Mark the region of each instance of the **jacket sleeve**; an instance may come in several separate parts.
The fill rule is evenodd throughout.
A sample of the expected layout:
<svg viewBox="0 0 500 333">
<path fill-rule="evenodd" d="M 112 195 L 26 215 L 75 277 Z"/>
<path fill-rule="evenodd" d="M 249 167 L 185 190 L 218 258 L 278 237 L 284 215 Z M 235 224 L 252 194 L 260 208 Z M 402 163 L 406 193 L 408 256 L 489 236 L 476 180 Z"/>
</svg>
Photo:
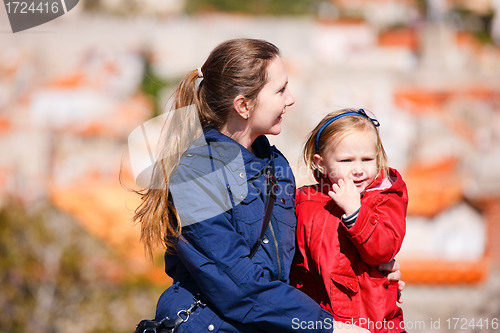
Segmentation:
<svg viewBox="0 0 500 333">
<path fill-rule="evenodd" d="M 406 186 L 404 186 L 398 191 L 393 191 L 379 192 L 373 195 L 368 199 L 362 201 L 362 205 L 355 223 L 351 228 L 344 227 L 347 233 L 359 252 L 364 262 L 371 265 L 379 265 L 391 261 L 400 250 L 406 230 L 406 213 L 408 201 Z"/>
<path fill-rule="evenodd" d="M 336 270 L 339 264 L 338 252 L 339 252 L 338 223 L 332 223 L 331 216 L 328 210 L 323 207 L 325 205 L 311 200 L 301 200 L 305 196 L 300 194 L 301 189 L 299 189 L 298 196 L 299 199 L 296 201 L 298 222 L 297 223 L 297 247 L 301 254 L 304 260 L 303 267 L 310 272 L 306 274 L 306 278 L 309 283 L 303 283 L 302 289 L 308 293 L 314 295 L 319 299 L 329 294 L 328 287 L 331 283 L 330 276 L 331 272 Z"/>
<path fill-rule="evenodd" d="M 328 323 L 333 323 L 333 316 L 324 310 L 315 302 L 299 290 L 281 281 L 270 281 L 266 278 L 262 267 L 249 259 L 250 248 L 245 238 L 236 231 L 231 221 L 231 211 L 226 211 L 203 221 L 183 226 L 183 236 L 185 240 L 181 240 L 177 243 L 176 252 L 180 259 L 192 276 L 208 301 L 212 305 L 229 320 L 255 325 L 260 329 L 267 332 L 296 332 L 298 328 L 307 328 L 300 323 L 322 321 L 326 325 L 316 330 L 308 328 L 307 332 L 332 332 L 332 326 L 328 327 Z M 193 211 L 199 210 L 199 203 L 195 197 L 188 203 Z M 255 223 L 255 227 L 260 231 L 261 223 Z"/>
</svg>

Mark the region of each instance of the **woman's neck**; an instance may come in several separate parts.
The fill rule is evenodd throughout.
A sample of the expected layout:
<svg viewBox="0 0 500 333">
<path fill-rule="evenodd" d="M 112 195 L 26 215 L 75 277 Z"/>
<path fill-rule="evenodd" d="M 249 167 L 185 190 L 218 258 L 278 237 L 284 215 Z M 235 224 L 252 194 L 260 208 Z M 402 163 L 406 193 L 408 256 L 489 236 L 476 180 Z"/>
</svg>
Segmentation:
<svg viewBox="0 0 500 333">
<path fill-rule="evenodd" d="M 229 122 L 222 126 L 219 130 L 221 133 L 231 138 L 240 144 L 253 154 L 255 155 L 253 150 L 252 145 L 256 138 L 249 134 L 247 126 L 240 126 L 242 125 Z"/>
</svg>

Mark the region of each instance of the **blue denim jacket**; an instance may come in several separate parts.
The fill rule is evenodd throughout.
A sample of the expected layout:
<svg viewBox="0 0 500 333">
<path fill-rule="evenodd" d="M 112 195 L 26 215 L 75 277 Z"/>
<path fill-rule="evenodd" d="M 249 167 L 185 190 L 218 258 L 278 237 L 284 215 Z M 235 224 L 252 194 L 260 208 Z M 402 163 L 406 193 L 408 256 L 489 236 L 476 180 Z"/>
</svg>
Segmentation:
<svg viewBox="0 0 500 333">
<path fill-rule="evenodd" d="M 257 138 L 252 147 L 258 158 L 236 142 L 211 127 L 204 130 L 204 139 L 193 144 L 183 156 L 176 172 L 170 182 L 174 204 L 181 217 L 183 238 L 176 241 L 175 254 L 169 253 L 165 255 L 166 273 L 173 278 L 173 285 L 162 294 L 157 305 L 156 320 L 160 320 L 166 316 L 174 318 L 179 310 L 188 308 L 193 302 L 193 296 L 199 293 L 207 303 L 206 307 L 197 309 L 190 316 L 189 320 L 180 326 L 179 332 L 296 332 L 300 327 L 308 332 L 333 332 L 327 325 L 333 323 L 332 316 L 306 295 L 289 285 L 289 272 L 295 249 L 295 235 L 296 219 L 294 210 L 295 180 L 288 162 L 275 147 L 271 147 L 265 135 Z M 253 258 L 249 258 L 250 249 L 260 236 L 264 216 L 266 176 L 262 171 L 270 162 L 271 153 L 274 159 L 275 173 L 279 186 L 271 220 L 261 245 Z M 219 177 L 209 177 L 218 172 Z M 212 204 L 207 206 L 207 200 L 212 200 Z M 208 218 L 200 218 L 204 213 Z"/>
</svg>

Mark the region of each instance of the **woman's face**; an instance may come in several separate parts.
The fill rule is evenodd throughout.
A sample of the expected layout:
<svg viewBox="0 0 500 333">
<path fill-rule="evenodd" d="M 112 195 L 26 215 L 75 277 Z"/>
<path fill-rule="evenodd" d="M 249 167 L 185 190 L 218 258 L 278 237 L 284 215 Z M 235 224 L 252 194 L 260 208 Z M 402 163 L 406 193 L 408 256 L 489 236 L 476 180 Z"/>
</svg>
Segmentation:
<svg viewBox="0 0 500 333">
<path fill-rule="evenodd" d="M 283 63 L 280 57 L 275 57 L 269 64 L 267 70 L 268 80 L 258 95 L 256 105 L 250 113 L 249 120 L 249 128 L 252 136 L 255 137 L 265 134 L 271 134 L 276 135 L 281 132 L 281 125 L 282 117 L 285 112 L 286 107 L 294 104 L 294 99 L 288 88 L 288 76 Z"/>
</svg>

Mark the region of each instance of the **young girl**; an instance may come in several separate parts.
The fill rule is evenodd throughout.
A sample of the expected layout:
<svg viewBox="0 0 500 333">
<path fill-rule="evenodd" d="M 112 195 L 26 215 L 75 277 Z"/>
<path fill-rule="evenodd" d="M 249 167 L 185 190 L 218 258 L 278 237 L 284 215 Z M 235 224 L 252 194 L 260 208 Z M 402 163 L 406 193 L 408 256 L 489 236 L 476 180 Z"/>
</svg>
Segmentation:
<svg viewBox="0 0 500 333">
<path fill-rule="evenodd" d="M 298 190 L 296 200 L 298 252 L 291 273 L 292 284 L 307 294 L 334 315 L 335 320 L 352 323 L 375 332 L 404 332 L 403 311 L 396 305 L 398 287 L 397 283 L 391 282 L 377 269 L 378 265 L 391 261 L 400 249 L 405 232 L 405 220 L 408 198 L 405 184 L 398 172 L 387 166 L 387 158 L 378 133 L 378 121 L 369 117 L 362 109 L 343 109 L 326 116 L 311 133 L 304 147 L 304 158 L 319 184 L 303 187 Z"/>
</svg>

